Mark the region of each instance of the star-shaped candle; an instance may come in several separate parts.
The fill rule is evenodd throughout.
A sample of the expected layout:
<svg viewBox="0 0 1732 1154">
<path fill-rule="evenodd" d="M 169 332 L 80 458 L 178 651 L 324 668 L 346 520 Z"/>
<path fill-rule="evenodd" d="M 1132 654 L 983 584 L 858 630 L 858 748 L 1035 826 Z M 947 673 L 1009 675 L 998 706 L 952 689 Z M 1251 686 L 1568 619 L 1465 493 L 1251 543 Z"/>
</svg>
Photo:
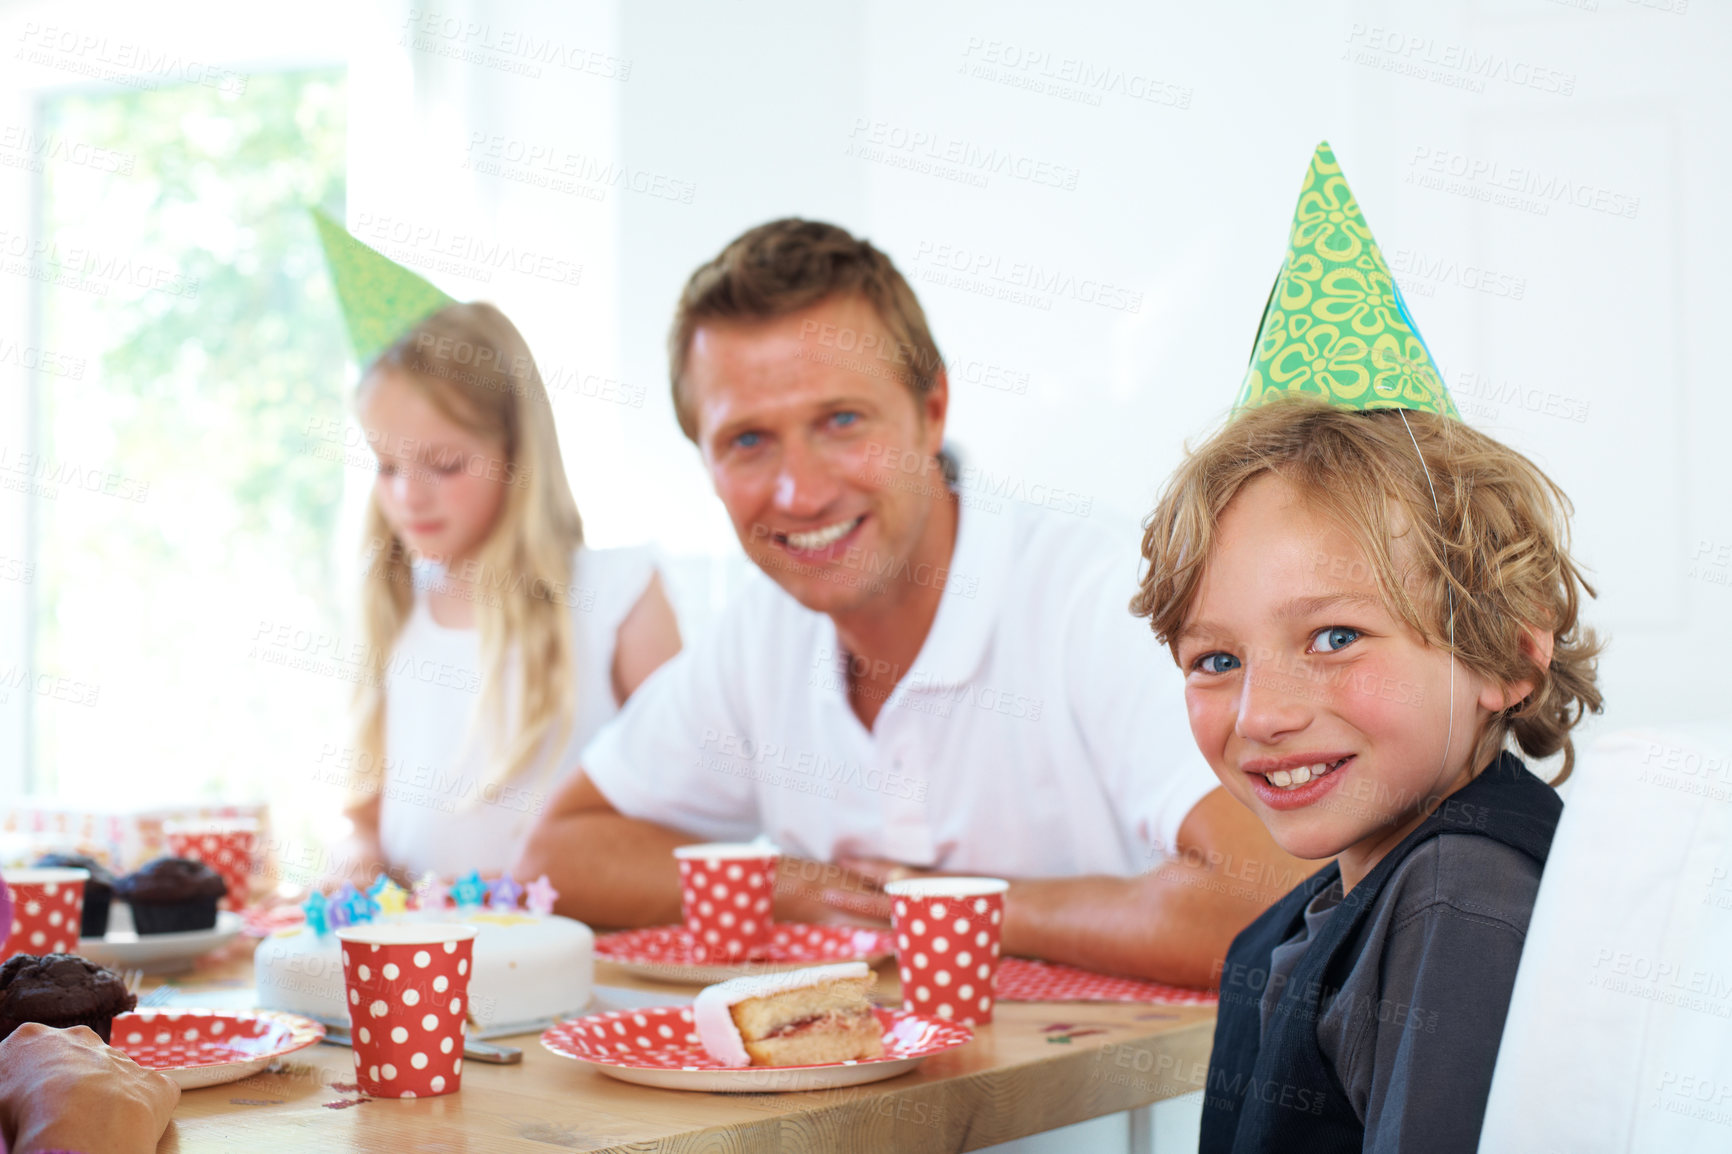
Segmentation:
<svg viewBox="0 0 1732 1154">
<path fill-rule="evenodd" d="M 414 885 L 415 908 L 422 910 L 441 910 L 445 908 L 448 897 L 448 889 L 433 872 L 429 871 L 420 878 Z"/>
<path fill-rule="evenodd" d="M 355 912 L 354 899 L 359 896 L 353 885 L 346 882 L 340 889 L 326 898 L 327 924 L 332 929 L 339 929 L 348 927 L 355 922 Z"/>
<path fill-rule="evenodd" d="M 527 887 L 526 905 L 530 912 L 543 916 L 551 916 L 559 894 L 545 873 Z"/>
<path fill-rule="evenodd" d="M 370 924 L 375 920 L 380 911 L 380 905 L 371 895 L 369 891 L 353 890 L 351 924 Z"/>
<path fill-rule="evenodd" d="M 351 883 L 346 882 L 340 890 L 328 900 L 329 922 L 334 929 L 354 925 L 372 923 L 378 911 L 378 905 L 371 897 L 359 890 Z"/>
<path fill-rule="evenodd" d="M 401 915 L 407 909 L 407 895 L 405 890 L 384 874 L 380 874 L 367 892 L 382 916 Z"/>
<path fill-rule="evenodd" d="M 507 912 L 515 912 L 523 889 L 509 874 L 504 874 L 488 886 L 488 907 L 496 911 Z"/>
<path fill-rule="evenodd" d="M 331 929 L 327 915 L 327 904 L 324 896 L 315 890 L 301 906 L 305 916 L 306 925 L 317 935 L 322 936 L 329 933 Z"/>
<path fill-rule="evenodd" d="M 450 895 L 458 908 L 477 908 L 482 905 L 487 895 L 487 887 L 481 880 L 477 871 L 473 870 L 451 887 Z"/>
</svg>

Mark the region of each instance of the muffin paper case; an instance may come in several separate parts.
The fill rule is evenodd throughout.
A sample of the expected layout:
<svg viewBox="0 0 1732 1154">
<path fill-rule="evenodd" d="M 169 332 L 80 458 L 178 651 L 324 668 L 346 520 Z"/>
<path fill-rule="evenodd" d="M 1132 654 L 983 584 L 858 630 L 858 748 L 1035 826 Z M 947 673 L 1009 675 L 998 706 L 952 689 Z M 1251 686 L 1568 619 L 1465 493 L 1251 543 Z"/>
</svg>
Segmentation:
<svg viewBox="0 0 1732 1154">
<path fill-rule="evenodd" d="M 254 871 L 258 826 L 252 819 L 212 819 L 186 822 L 164 822 L 163 831 L 169 855 L 202 862 L 222 876 L 228 892 L 219 902 L 220 908 L 234 910 L 245 908 Z"/>
<path fill-rule="evenodd" d="M 215 869 L 198 860 L 168 856 L 154 859 L 116 881 L 115 895 L 129 904 L 135 929 L 140 936 L 192 932 L 209 930 L 217 924 L 219 900 L 227 893 L 227 883 Z"/>
<path fill-rule="evenodd" d="M 34 868 L 84 869 L 89 875 L 84 886 L 80 936 L 84 938 L 102 938 L 107 930 L 110 907 L 112 903 L 114 876 L 103 863 L 90 856 L 71 852 L 55 851 L 41 855 L 32 864 Z M 4 923 L 0 921 L 0 938 L 4 937 Z"/>
<path fill-rule="evenodd" d="M 774 847 L 763 843 L 713 843 L 678 847 L 673 851 L 679 867 L 685 927 L 691 936 L 695 961 L 742 960 L 760 956 L 770 945 L 774 926 L 772 908 L 779 853 Z"/>
<path fill-rule="evenodd" d="M 992 1019 L 1007 880 L 990 878 L 934 877 L 889 882 L 883 889 L 893 898 L 892 917 L 905 1010 L 967 1025 L 985 1024 Z"/>
<path fill-rule="evenodd" d="M 461 1082 L 469 979 L 472 969 L 474 926 L 431 923 L 383 923 L 357 925 L 338 930 L 358 1084 L 367 1095 L 383 1098 L 416 1098 L 457 1092 Z"/>
<path fill-rule="evenodd" d="M 1286 393 L 1310 394 L 1347 409 L 1403 408 L 1460 417 L 1328 142 L 1318 144 L 1306 173 L 1290 230 L 1287 253 L 1268 300 L 1235 408 L 1254 408 Z"/>
<path fill-rule="evenodd" d="M 45 867 L 4 870 L 4 881 L 11 890 L 12 908 L 9 933 L 0 949 L 0 960 L 18 954 L 76 953 L 81 926 L 84 884 L 89 875 L 83 870 Z"/>
</svg>

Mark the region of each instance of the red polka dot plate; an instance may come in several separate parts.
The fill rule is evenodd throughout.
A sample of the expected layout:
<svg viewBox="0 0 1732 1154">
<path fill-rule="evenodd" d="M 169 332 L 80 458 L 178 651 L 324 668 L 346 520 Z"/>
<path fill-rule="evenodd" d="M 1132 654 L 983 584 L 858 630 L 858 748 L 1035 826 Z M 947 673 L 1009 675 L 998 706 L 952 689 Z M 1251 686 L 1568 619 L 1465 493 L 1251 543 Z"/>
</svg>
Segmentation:
<svg viewBox="0 0 1732 1154">
<path fill-rule="evenodd" d="M 883 1031 L 884 1057 L 820 1065 L 772 1067 L 725 1067 L 707 1053 L 696 1034 L 690 1007 L 672 1007 L 611 1011 L 561 1023 L 541 1034 L 542 1045 L 553 1053 L 595 1065 L 601 1072 L 619 1080 L 661 1088 L 708 1092 L 792 1092 L 857 1085 L 895 1077 L 912 1069 L 928 1057 L 968 1043 L 974 1033 L 967 1027 L 899 1010 L 875 1009 Z"/>
<path fill-rule="evenodd" d="M 595 959 L 617 964 L 642 977 L 676 983 L 709 984 L 739 976 L 797 969 L 814 965 L 861 960 L 873 963 L 894 953 L 894 940 L 888 932 L 856 926 L 778 923 L 768 947 L 759 955 L 739 962 L 701 961 L 694 957 L 692 938 L 683 926 L 673 925 L 617 932 L 598 936 L 595 943 Z"/>
<path fill-rule="evenodd" d="M 183 1089 L 194 1089 L 241 1079 L 263 1069 L 274 1059 L 318 1042 L 326 1034 L 325 1026 L 299 1015 L 267 1010 L 239 1011 L 143 1009 L 115 1017 L 110 1041 L 140 1065 L 165 1073 Z"/>
</svg>

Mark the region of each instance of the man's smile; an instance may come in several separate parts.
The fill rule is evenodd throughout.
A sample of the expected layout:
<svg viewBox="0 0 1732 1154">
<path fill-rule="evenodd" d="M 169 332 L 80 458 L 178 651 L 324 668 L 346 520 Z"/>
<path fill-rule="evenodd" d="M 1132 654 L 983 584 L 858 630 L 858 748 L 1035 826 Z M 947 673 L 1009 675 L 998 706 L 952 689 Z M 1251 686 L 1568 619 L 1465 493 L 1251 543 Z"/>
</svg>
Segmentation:
<svg viewBox="0 0 1732 1154">
<path fill-rule="evenodd" d="M 863 514 L 857 517 L 841 520 L 814 530 L 805 531 L 773 532 L 772 537 L 788 551 L 799 554 L 818 553 L 834 545 L 850 535 L 865 521 L 867 515 Z"/>
</svg>

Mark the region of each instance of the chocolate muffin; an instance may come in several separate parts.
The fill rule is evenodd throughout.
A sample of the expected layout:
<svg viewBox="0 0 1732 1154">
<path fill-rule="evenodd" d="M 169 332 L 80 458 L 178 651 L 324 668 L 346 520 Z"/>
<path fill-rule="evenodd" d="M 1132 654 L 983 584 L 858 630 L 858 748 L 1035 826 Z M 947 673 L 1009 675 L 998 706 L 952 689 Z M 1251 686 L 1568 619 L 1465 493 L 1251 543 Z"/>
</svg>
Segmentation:
<svg viewBox="0 0 1732 1154">
<path fill-rule="evenodd" d="M 130 903 L 136 932 L 141 935 L 209 930 L 216 925 L 218 900 L 227 892 L 226 883 L 218 873 L 203 863 L 184 858 L 162 857 L 149 862 L 133 873 L 119 879 L 114 886 L 115 895 Z"/>
<path fill-rule="evenodd" d="M 105 1044 L 110 1041 L 112 1018 L 135 1008 L 136 999 L 117 974 L 76 955 L 54 953 L 40 956 L 17 953 L 0 966 L 0 1039 L 29 1021 L 56 1028 L 84 1025 L 96 1032 Z"/>
<path fill-rule="evenodd" d="M 33 864 L 37 867 L 72 868 L 86 870 L 90 875 L 85 883 L 80 937 L 101 938 L 106 932 L 115 879 L 108 869 L 95 859 L 84 855 L 64 853 L 50 853 L 42 856 Z"/>
</svg>

